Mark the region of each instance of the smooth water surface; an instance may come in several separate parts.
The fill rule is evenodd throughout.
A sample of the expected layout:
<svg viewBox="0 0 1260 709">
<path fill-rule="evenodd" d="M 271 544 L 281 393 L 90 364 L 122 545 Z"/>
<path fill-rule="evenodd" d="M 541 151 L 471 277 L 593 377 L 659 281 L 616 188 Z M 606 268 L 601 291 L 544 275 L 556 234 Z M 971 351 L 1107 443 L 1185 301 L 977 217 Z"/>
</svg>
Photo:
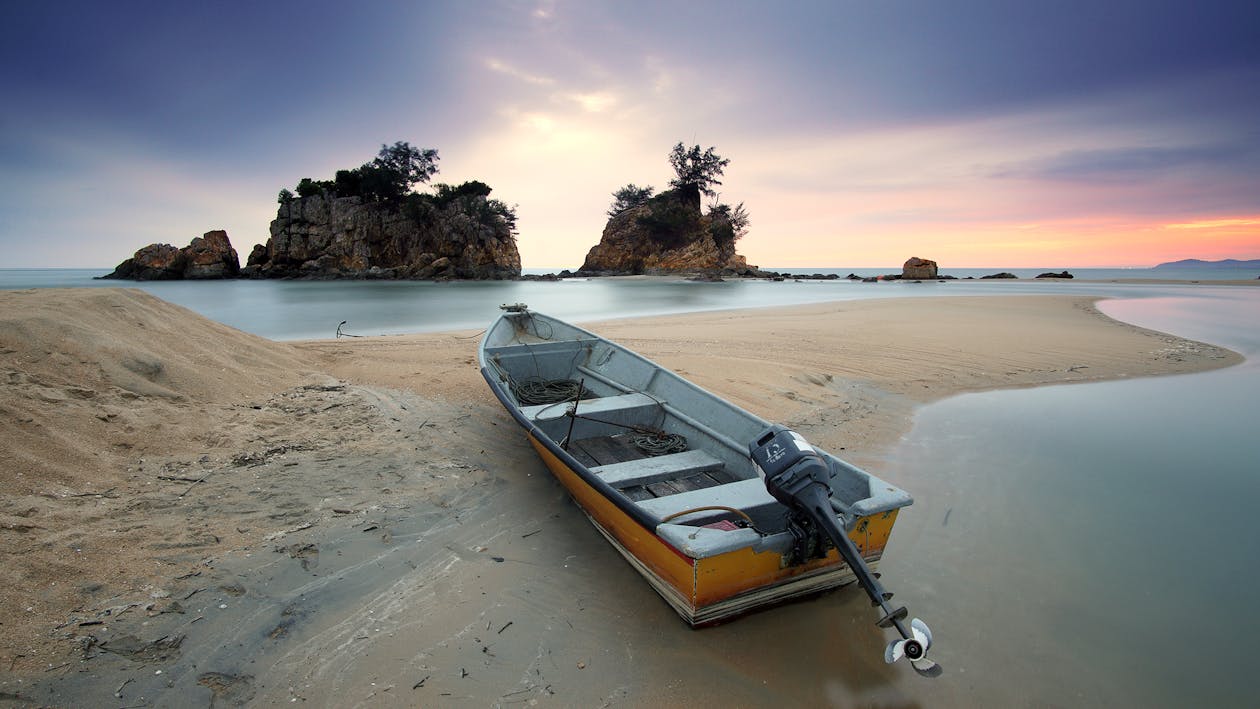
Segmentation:
<svg viewBox="0 0 1260 709">
<path fill-rule="evenodd" d="M 1102 303 L 1107 314 L 1136 324 L 1230 347 L 1249 357 L 1243 365 L 1201 374 L 963 395 L 924 408 L 883 474 L 913 492 L 916 501 L 899 522 L 882 569 L 905 603 L 931 623 L 937 639 L 936 656 L 952 670 L 933 687 L 913 687 L 913 695 L 959 705 L 1086 706 L 1255 706 L 1255 692 L 1248 668 L 1260 622 L 1255 591 L 1260 574 L 1253 561 L 1260 542 L 1255 512 L 1260 493 L 1260 293 L 1243 288 Z"/>
<path fill-rule="evenodd" d="M 861 283 L 847 280 L 777 282 L 741 279 L 710 283 L 671 278 L 605 278 L 552 281 L 468 281 L 443 283 L 419 281 L 346 281 L 256 280 L 131 282 L 93 279 L 101 272 L 83 269 L 0 269 L 0 289 L 59 287 L 136 287 L 240 330 L 278 340 L 334 338 L 339 324 L 345 320 L 344 332 L 362 335 L 397 334 L 483 328 L 497 316 L 499 304 L 523 302 L 538 311 L 577 322 L 611 318 L 892 297 L 1011 294 L 1073 294 L 1143 297 L 1238 288 L 1234 286 L 1170 285 L 1044 280 Z"/>
</svg>

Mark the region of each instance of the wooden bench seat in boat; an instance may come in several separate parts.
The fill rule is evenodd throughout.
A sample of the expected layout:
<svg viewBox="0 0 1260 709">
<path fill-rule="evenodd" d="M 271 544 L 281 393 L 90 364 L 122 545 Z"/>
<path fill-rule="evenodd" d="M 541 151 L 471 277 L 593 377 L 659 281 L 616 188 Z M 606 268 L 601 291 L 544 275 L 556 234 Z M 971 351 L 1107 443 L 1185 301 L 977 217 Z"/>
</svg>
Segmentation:
<svg viewBox="0 0 1260 709">
<path fill-rule="evenodd" d="M 653 408 L 658 408 L 662 402 L 642 393 L 635 392 L 588 399 L 578 401 L 577 414 L 596 416 L 610 413 L 633 414 Z M 521 407 L 521 411 L 528 419 L 539 422 L 563 418 L 572 407 L 572 402 L 553 403 Z"/>
<path fill-rule="evenodd" d="M 700 473 L 723 469 L 724 463 L 703 450 L 689 450 L 683 452 L 639 459 L 593 467 L 590 469 L 611 486 L 621 488 L 639 485 L 646 485 L 670 479 L 683 478 Z"/>
<path fill-rule="evenodd" d="M 677 513 L 696 508 L 717 506 L 734 508 L 744 511 L 756 520 L 759 515 L 754 512 L 765 512 L 778 506 L 778 501 L 767 491 L 763 480 L 758 477 L 690 491 L 639 501 L 635 504 L 659 521 Z M 712 518 L 729 517 L 730 513 L 718 511 L 706 511 L 686 515 L 670 520 L 675 524 L 702 522 Z"/>
</svg>

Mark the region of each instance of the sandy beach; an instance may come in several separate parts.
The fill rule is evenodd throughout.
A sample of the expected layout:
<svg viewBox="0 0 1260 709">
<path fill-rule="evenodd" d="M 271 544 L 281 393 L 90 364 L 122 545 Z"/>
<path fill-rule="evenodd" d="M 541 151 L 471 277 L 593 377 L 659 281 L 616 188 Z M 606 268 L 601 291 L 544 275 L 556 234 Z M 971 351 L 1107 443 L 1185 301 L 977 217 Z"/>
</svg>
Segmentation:
<svg viewBox="0 0 1260 709">
<path fill-rule="evenodd" d="M 230 329 L 136 289 L 0 291 L 0 544 L 0 701 L 19 705 L 228 705 L 301 701 L 348 706 L 571 704 L 590 706 L 670 700 L 712 703 L 720 672 L 693 686 L 673 685 L 669 668 L 702 647 L 759 632 L 769 615 L 803 616 L 808 602 L 699 633 L 684 626 L 599 536 L 550 476 L 487 388 L 475 364 L 478 331 L 278 343 Z M 1097 311 L 1094 297 L 995 295 L 862 301 L 621 320 L 583 324 L 873 472 L 910 425 L 915 407 L 963 392 L 1205 371 L 1241 362 L 1235 352 L 1114 321 Z M 878 656 L 868 648 L 810 648 L 852 667 L 854 687 Z M 866 605 L 851 593 L 842 602 L 866 621 Z"/>
</svg>

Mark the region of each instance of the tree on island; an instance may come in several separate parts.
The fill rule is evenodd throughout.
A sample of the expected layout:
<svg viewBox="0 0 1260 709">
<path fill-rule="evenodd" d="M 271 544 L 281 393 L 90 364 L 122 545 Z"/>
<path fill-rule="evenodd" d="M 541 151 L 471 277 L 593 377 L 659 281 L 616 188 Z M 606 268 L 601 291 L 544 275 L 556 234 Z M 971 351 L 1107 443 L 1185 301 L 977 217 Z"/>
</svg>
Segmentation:
<svg viewBox="0 0 1260 709">
<path fill-rule="evenodd" d="M 408 195 L 416 184 L 428 182 L 438 171 L 436 163 L 439 159 L 436 149 L 414 147 L 402 140 L 392 146 L 382 145 L 377 158 L 355 169 L 337 171 L 333 181 L 303 178 L 295 188 L 299 197 L 309 197 L 321 194 L 329 194 L 339 197 L 357 196 L 380 201 L 398 202 Z M 286 204 L 286 193 L 290 201 L 293 195 L 286 190 L 281 193 L 279 201 Z"/>
<path fill-rule="evenodd" d="M 439 171 L 435 163 L 439 160 L 437 149 L 418 149 L 403 141 L 398 141 L 392 146 L 383 145 L 376 159 L 370 164 L 374 170 L 378 170 L 388 177 L 403 191 L 409 191 L 415 184 L 426 182 Z"/>
<path fill-rule="evenodd" d="M 711 186 L 723 184 L 717 178 L 723 174 L 724 168 L 731 161 L 717 155 L 713 146 L 702 152 L 699 145 L 695 145 L 690 148 L 685 148 L 683 143 L 679 142 L 672 148 L 668 159 L 676 174 L 676 178 L 670 181 L 670 186 L 676 189 L 683 190 L 693 188 L 710 197 L 717 196 Z"/>
<path fill-rule="evenodd" d="M 392 146 L 383 145 L 375 160 L 358 168 L 361 173 L 364 193 L 378 195 L 383 198 L 397 200 L 412 190 L 415 184 L 428 182 L 430 178 L 438 172 L 436 164 L 438 159 L 437 149 L 418 149 L 403 141 L 398 141 Z"/>
<path fill-rule="evenodd" d="M 751 220 L 742 202 L 735 207 L 719 202 L 720 195 L 712 188 L 722 184 L 719 178 L 730 161 L 717 154 L 712 146 L 704 150 L 698 145 L 688 148 L 680 141 L 670 151 L 668 159 L 676 174 L 669 184 L 673 191 L 662 193 L 654 200 L 655 189 L 650 186 L 640 187 L 631 183 L 613 192 L 613 200 L 606 214 L 612 219 L 630 209 L 646 205 L 652 207 L 645 213 L 637 216 L 637 221 L 662 242 L 671 243 L 681 234 L 688 233 L 699 224 L 699 195 L 704 194 L 714 199 L 708 210 L 710 232 L 718 243 L 737 241 L 747 233 Z M 694 207 L 685 206 L 686 195 L 692 195 Z M 678 196 L 685 196 L 679 203 Z"/>
<path fill-rule="evenodd" d="M 358 168 L 338 170 L 333 180 L 317 180 L 302 178 L 296 186 L 296 196 L 287 189 L 281 189 L 277 201 L 285 206 L 298 199 L 320 196 L 328 198 L 360 198 L 365 201 L 381 203 L 388 208 L 400 210 L 416 224 L 432 224 L 438 217 L 436 211 L 455 209 L 471 217 L 474 222 L 489 226 L 501 221 L 513 236 L 516 232 L 517 217 L 515 207 L 488 197 L 492 190 L 486 183 L 474 179 L 457 186 L 435 184 L 433 193 L 418 193 L 411 191 L 415 185 L 428 182 L 437 172 L 438 150 L 417 148 L 404 141 L 398 141 L 391 146 L 383 144 L 376 158 Z"/>
<path fill-rule="evenodd" d="M 745 258 L 736 252 L 735 245 L 749 231 L 750 217 L 743 203 L 732 205 L 722 203 L 718 190 L 724 170 L 731 161 L 719 155 L 714 147 L 689 146 L 680 141 L 669 150 L 667 158 L 674 173 L 668 188 L 658 194 L 653 187 L 630 183 L 612 192 L 612 201 L 607 211 L 608 218 L 599 243 L 589 251 L 580 272 L 590 273 L 703 272 L 715 274 L 721 272 L 746 273 L 750 270 Z"/>
<path fill-rule="evenodd" d="M 614 201 L 607 213 L 610 218 L 626 210 L 644 204 L 653 196 L 655 190 L 652 186 L 639 187 L 632 183 L 613 192 Z"/>
<path fill-rule="evenodd" d="M 670 187 L 683 193 L 702 194 L 716 198 L 719 194 L 712 188 L 722 184 L 719 179 L 730 160 L 717 155 L 713 146 L 702 151 L 698 144 L 687 149 L 681 141 L 670 150 L 668 159 L 677 176 L 669 182 Z M 607 213 L 611 218 L 625 210 L 645 204 L 656 193 L 652 186 L 640 187 L 631 182 L 612 193 L 613 201 Z"/>
<path fill-rule="evenodd" d="M 710 207 L 709 212 L 712 222 L 710 229 L 715 239 L 720 243 L 725 240 L 733 242 L 745 236 L 750 225 L 750 218 L 742 202 L 735 207 L 715 201 Z"/>
</svg>

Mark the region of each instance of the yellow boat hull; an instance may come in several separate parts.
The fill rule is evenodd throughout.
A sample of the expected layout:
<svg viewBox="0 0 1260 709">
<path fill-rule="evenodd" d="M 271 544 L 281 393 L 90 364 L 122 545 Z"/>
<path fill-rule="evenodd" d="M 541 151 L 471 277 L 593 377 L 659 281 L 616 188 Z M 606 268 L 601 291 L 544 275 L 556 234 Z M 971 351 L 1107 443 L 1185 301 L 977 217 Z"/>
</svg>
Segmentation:
<svg viewBox="0 0 1260 709">
<path fill-rule="evenodd" d="M 769 605 L 843 586 L 856 580 L 855 574 L 833 548 L 826 556 L 793 565 L 781 553 L 743 548 L 703 558 L 689 557 L 637 521 L 594 488 L 534 436 L 526 434 L 543 461 L 610 543 L 634 566 L 684 619 L 694 626 L 710 624 Z M 873 568 L 881 557 L 899 510 L 895 509 L 859 519 L 849 535 L 868 564 Z"/>
</svg>

